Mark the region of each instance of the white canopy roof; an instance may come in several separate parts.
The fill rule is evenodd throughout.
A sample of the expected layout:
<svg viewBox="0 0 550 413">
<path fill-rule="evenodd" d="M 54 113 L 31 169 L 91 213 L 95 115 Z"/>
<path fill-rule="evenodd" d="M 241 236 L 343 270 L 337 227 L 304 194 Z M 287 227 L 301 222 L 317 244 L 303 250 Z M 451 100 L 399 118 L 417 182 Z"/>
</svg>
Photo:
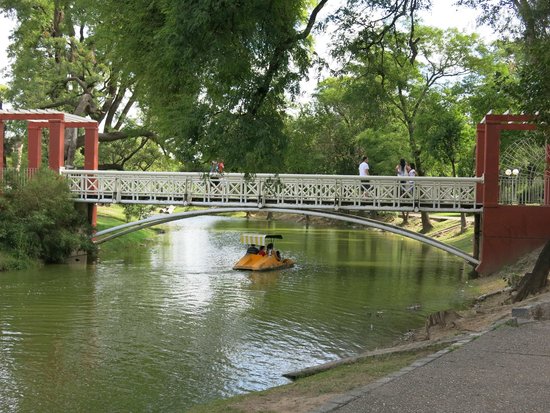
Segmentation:
<svg viewBox="0 0 550 413">
<path fill-rule="evenodd" d="M 248 244 L 248 245 L 252 244 L 256 245 L 263 246 L 267 245 L 266 239 L 282 239 L 282 235 L 259 234 L 249 233 L 244 233 L 240 235 L 240 240 L 242 244 Z"/>
<path fill-rule="evenodd" d="M 72 114 L 51 109 L 33 109 L 29 110 L 23 109 L 0 109 L 0 115 L 15 115 L 24 116 L 35 117 L 34 121 L 39 121 L 42 119 L 48 119 L 48 117 L 58 117 L 65 122 L 70 123 L 84 123 L 95 122 L 94 120 L 80 116 Z"/>
</svg>

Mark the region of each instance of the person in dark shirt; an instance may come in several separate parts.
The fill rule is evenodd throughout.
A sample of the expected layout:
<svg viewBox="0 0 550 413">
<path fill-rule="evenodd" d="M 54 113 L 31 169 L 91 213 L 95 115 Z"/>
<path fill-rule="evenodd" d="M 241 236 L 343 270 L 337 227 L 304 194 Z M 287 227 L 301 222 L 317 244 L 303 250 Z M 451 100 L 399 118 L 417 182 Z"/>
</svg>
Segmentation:
<svg viewBox="0 0 550 413">
<path fill-rule="evenodd" d="M 248 247 L 247 252 L 249 254 L 256 254 L 260 251 L 259 250 L 255 245 L 256 244 L 252 244 Z"/>
</svg>

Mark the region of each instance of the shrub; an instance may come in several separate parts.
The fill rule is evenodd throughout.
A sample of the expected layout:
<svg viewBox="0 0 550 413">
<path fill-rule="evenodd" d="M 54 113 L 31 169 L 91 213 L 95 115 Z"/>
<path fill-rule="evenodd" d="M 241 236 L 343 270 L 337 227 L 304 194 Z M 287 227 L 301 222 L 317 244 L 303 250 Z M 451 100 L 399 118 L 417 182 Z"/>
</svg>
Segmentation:
<svg viewBox="0 0 550 413">
<path fill-rule="evenodd" d="M 95 248 L 90 239 L 91 227 L 87 224 L 85 215 L 76 210 L 67 184 L 64 179 L 53 172 L 48 170 L 39 170 L 26 185 L 6 190 L 4 196 L 0 197 L 0 245 L 19 259 L 29 258 L 42 260 L 46 263 L 61 263 L 74 251 L 81 250 L 90 252 Z"/>
</svg>

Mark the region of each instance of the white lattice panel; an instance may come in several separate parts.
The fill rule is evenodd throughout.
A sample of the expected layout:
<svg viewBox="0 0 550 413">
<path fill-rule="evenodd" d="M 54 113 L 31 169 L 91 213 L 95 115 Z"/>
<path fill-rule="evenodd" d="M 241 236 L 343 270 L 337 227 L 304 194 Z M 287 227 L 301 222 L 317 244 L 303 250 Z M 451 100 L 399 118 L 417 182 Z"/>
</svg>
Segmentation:
<svg viewBox="0 0 550 413">
<path fill-rule="evenodd" d="M 152 204 L 181 203 L 203 205 L 243 205 L 292 206 L 302 208 L 327 208 L 397 210 L 433 209 L 448 210 L 471 210 L 477 208 L 475 201 L 476 185 L 482 179 L 468 178 L 438 178 L 416 177 L 406 181 L 398 177 L 369 176 L 366 181 L 357 176 L 289 175 L 260 174 L 246 177 L 242 174 L 226 174 L 222 176 L 212 176 L 200 173 L 163 173 L 96 171 L 71 171 L 61 171 L 67 178 L 77 200 L 84 202 L 148 203 Z"/>
</svg>

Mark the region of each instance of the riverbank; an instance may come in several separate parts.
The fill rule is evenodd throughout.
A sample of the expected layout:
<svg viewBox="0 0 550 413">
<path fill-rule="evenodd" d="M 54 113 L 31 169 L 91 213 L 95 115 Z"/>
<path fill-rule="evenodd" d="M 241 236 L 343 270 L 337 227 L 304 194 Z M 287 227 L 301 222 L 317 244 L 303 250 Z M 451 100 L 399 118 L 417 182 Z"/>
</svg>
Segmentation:
<svg viewBox="0 0 550 413">
<path fill-rule="evenodd" d="M 115 251 L 121 249 L 125 249 L 130 246 L 134 247 L 139 246 L 147 246 L 154 242 L 156 235 L 163 230 L 156 227 L 152 228 L 147 228 L 127 234 L 119 238 L 115 238 L 109 241 L 107 245 L 110 251 Z M 99 206 L 98 209 L 98 217 L 97 230 L 99 231 L 127 223 L 125 217 L 123 208 L 117 205 Z"/>
<path fill-rule="evenodd" d="M 333 363 L 329 366 L 317 366 L 301 378 L 289 384 L 262 391 L 234 397 L 191 408 L 188 412 L 197 413 L 209 412 L 214 413 L 228 412 L 239 413 L 266 412 L 308 412 L 320 407 L 327 401 L 373 382 L 449 345 L 465 336 L 489 330 L 499 323 L 510 318 L 512 307 L 523 306 L 538 300 L 550 300 L 549 290 L 514 305 L 509 302 L 508 284 L 524 274 L 531 271 L 540 251 L 534 251 L 512 265 L 491 276 L 467 281 L 465 285 L 465 293 L 469 303 L 465 309 L 450 309 L 428 316 L 424 328 L 409 331 L 396 341 L 393 347 L 373 351 Z M 451 223 L 436 223 L 434 230 L 439 232 L 439 237 L 445 237 L 447 243 L 464 244 L 473 234 L 471 228 L 461 234 L 459 228 L 449 229 Z"/>
</svg>

